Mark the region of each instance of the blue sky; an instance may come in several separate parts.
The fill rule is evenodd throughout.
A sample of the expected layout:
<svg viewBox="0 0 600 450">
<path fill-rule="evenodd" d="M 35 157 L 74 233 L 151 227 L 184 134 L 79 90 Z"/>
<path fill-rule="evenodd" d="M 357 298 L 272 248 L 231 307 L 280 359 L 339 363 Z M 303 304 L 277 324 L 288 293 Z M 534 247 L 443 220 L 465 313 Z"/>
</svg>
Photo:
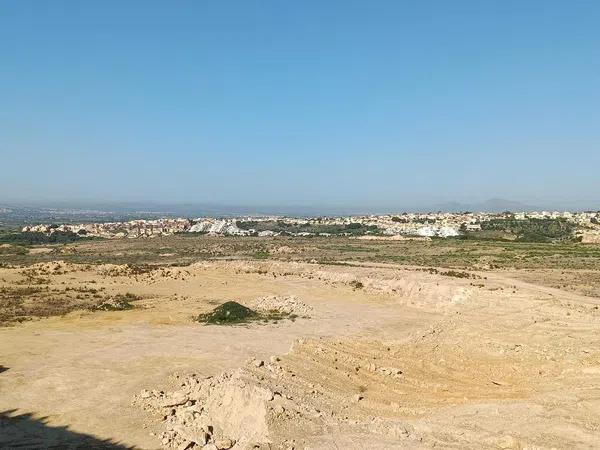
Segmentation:
<svg viewBox="0 0 600 450">
<path fill-rule="evenodd" d="M 57 200 L 191 202 L 260 205 L 324 205 L 397 208 L 452 200 L 470 202 L 498 196 L 530 203 L 600 209 L 600 2 L 564 1 L 239 1 L 59 1 L 1 0 L 0 11 L 0 200 Z"/>
</svg>

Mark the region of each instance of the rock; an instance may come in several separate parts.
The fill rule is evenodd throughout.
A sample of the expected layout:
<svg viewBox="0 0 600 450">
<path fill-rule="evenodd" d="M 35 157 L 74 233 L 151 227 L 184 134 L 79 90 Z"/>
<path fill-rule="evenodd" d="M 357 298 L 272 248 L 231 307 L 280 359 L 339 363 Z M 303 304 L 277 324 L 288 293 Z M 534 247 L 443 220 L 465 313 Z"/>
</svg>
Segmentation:
<svg viewBox="0 0 600 450">
<path fill-rule="evenodd" d="M 361 401 L 364 397 L 363 396 L 359 394 L 355 394 L 353 397 L 353 402 L 357 402 Z"/>
<path fill-rule="evenodd" d="M 185 450 L 193 447 L 194 445 L 194 443 L 190 441 L 185 441 L 177 447 L 178 449 L 179 450 Z"/>
<path fill-rule="evenodd" d="M 187 437 L 195 442 L 198 446 L 203 446 L 207 444 L 210 438 L 209 434 L 202 430 L 198 431 L 195 431 L 188 434 L 185 436 Z"/>
<path fill-rule="evenodd" d="M 142 390 L 140 395 L 142 399 L 143 398 L 146 399 L 146 398 L 150 398 L 152 396 L 151 392 L 145 389 L 143 390 Z"/>
<path fill-rule="evenodd" d="M 210 439 L 210 435 L 200 428 L 193 427 L 193 428 L 180 425 L 176 425 L 173 430 L 182 438 L 186 440 L 191 441 L 199 446 L 203 446 L 208 443 Z"/>
<path fill-rule="evenodd" d="M 263 366 L 264 365 L 264 361 L 262 360 L 255 360 L 254 363 L 255 367 L 257 367 L 258 368 Z"/>
<path fill-rule="evenodd" d="M 273 401 L 275 397 L 275 393 L 268 389 L 265 389 L 264 392 L 264 399 L 267 401 Z"/>
<path fill-rule="evenodd" d="M 235 443 L 235 441 L 231 439 L 225 438 L 217 440 L 215 442 L 216 447 L 220 450 L 227 450 L 231 448 Z"/>
<path fill-rule="evenodd" d="M 213 443 L 209 443 L 209 444 L 203 446 L 202 449 L 203 450 L 219 450 L 217 446 Z"/>
<path fill-rule="evenodd" d="M 278 405 L 276 406 L 275 406 L 274 410 L 276 414 L 284 414 L 282 413 L 286 410 L 285 409 L 282 405 Z"/>
<path fill-rule="evenodd" d="M 510 435 L 506 435 L 496 441 L 497 445 L 502 449 L 514 449 L 519 448 L 519 444 L 517 440 L 512 436 Z"/>
<path fill-rule="evenodd" d="M 194 417 L 194 415 L 192 411 L 184 411 L 180 416 L 180 417 L 184 424 L 186 424 L 193 421 Z"/>
<path fill-rule="evenodd" d="M 182 405 L 186 403 L 188 400 L 188 395 L 182 392 L 176 392 L 169 398 L 165 398 L 163 401 L 163 406 L 165 407 Z"/>
</svg>

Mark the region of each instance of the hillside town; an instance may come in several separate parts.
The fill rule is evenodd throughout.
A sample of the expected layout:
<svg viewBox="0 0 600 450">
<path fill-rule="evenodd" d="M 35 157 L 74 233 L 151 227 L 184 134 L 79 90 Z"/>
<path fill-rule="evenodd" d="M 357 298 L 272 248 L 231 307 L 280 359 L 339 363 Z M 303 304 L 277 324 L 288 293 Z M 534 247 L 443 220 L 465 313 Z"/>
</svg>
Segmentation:
<svg viewBox="0 0 600 450">
<path fill-rule="evenodd" d="M 30 225 L 23 227 L 22 232 L 37 232 L 42 233 L 69 232 L 84 236 L 106 238 L 148 238 L 183 233 L 196 233 L 217 236 L 256 236 L 260 237 L 275 236 L 330 236 L 337 235 L 348 236 L 367 235 L 386 237 L 399 236 L 429 238 L 437 237 L 441 238 L 456 237 L 465 233 L 480 231 L 485 224 L 495 220 L 525 221 L 532 220 L 555 220 L 572 225 L 583 242 L 600 240 L 600 211 L 575 212 L 541 211 L 542 212 L 498 213 L 476 213 L 472 212 L 456 213 L 404 213 L 396 215 L 375 215 L 332 217 L 307 217 L 253 216 L 229 218 L 216 218 L 206 217 L 193 219 L 183 218 L 166 218 L 117 222 L 108 222 L 73 224 L 48 224 Z"/>
</svg>

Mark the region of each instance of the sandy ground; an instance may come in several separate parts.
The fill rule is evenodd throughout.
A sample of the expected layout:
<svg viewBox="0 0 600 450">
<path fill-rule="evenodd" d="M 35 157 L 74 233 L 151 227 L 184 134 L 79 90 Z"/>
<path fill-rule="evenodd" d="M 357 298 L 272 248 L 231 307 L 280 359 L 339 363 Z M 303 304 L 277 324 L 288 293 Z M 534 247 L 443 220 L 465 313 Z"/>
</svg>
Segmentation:
<svg viewBox="0 0 600 450">
<path fill-rule="evenodd" d="M 260 262 L 204 263 L 134 275 L 117 266 L 69 266 L 62 274 L 49 276 L 51 284 L 73 286 L 93 285 L 115 293 L 130 292 L 144 297 L 133 311 L 79 312 L 0 329 L 0 411 L 43 417 L 49 427 L 69 426 L 69 430 L 139 448 L 179 447 L 198 448 L 185 432 L 201 429 L 210 420 L 215 433 L 237 442 L 236 449 L 256 445 L 293 448 L 597 448 L 600 426 L 600 300 L 499 275 L 476 273 L 477 278 L 461 279 L 393 266 L 362 267 Z M 275 324 L 228 327 L 205 326 L 192 322 L 191 317 L 230 299 L 249 305 L 263 296 L 293 296 L 312 307 L 310 317 Z M 0 447 L 39 445 L 41 437 L 28 435 L 17 422 L 4 420 L 0 429 Z M 0 269 L 0 287 L 19 280 L 21 269 Z M 165 401 L 183 392 L 189 403 L 180 405 L 164 407 Z M 141 389 L 155 390 L 151 396 L 140 397 Z"/>
</svg>

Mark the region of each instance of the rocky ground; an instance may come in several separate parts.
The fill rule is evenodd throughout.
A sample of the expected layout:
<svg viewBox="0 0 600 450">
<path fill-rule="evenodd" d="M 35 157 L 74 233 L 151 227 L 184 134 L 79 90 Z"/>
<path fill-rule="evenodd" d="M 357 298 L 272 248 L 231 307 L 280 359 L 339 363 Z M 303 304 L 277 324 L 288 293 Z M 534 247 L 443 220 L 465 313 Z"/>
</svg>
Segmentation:
<svg viewBox="0 0 600 450">
<path fill-rule="evenodd" d="M 600 300 L 495 272 L 432 270 L 380 264 L 329 265 L 268 261 L 201 262 L 183 267 L 144 268 L 122 265 L 88 265 L 61 263 L 0 269 L 0 289 L 20 287 L 29 277 L 44 279 L 42 286 L 61 289 L 54 297 L 70 296 L 74 289 L 92 286 L 103 298 L 132 294 L 134 309 L 111 311 L 77 308 L 60 317 L 32 320 L 0 329 L 0 409 L 42 417 L 53 427 L 67 426 L 75 432 L 138 448 L 218 449 L 275 448 L 595 448 L 600 430 Z M 192 318 L 232 299 L 257 310 L 278 310 L 298 317 L 294 320 L 229 326 L 201 325 Z M 0 421 L 6 432 L 0 434 L 0 447 L 40 443 L 39 429 L 35 438 L 10 421 Z M 61 434 L 62 444 L 71 445 L 74 438 Z"/>
</svg>

